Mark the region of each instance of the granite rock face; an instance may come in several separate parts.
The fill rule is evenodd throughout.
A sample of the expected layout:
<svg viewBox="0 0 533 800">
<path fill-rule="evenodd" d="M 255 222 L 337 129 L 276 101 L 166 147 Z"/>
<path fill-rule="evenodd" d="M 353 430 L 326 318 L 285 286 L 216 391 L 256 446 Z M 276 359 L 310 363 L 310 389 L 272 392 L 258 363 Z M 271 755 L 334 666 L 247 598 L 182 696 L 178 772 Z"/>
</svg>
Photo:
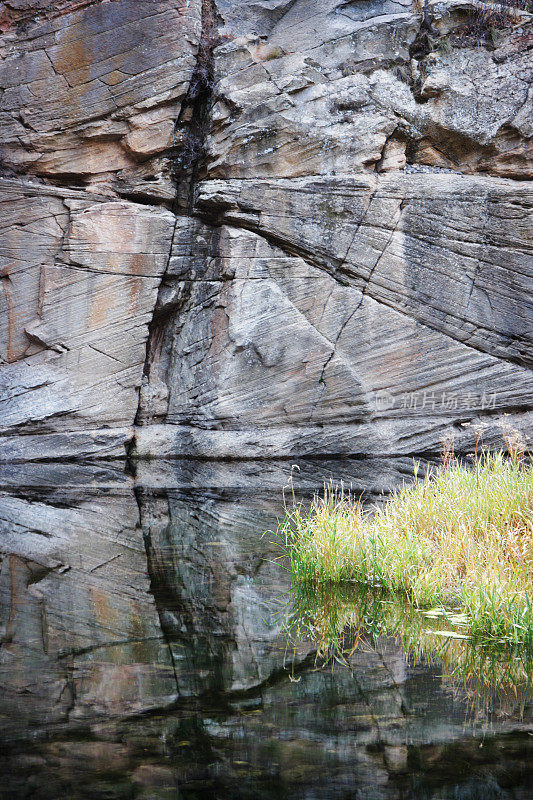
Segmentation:
<svg viewBox="0 0 533 800">
<path fill-rule="evenodd" d="M 201 30 L 201 2 L 167 2 L 115 0 L 111 2 L 48 4 L 23 3 L 5 4 L 0 83 L 3 89 L 0 112 L 2 177 L 0 189 L 3 235 L 0 272 L 0 397 L 1 459 L 21 459 L 124 455 L 127 442 L 131 441 L 146 353 L 146 341 L 161 278 L 166 270 L 176 217 L 167 207 L 176 195 L 172 167 L 180 137 L 177 122 L 194 73 Z"/>
<path fill-rule="evenodd" d="M 86 193 L 32 186 L 13 180 L 4 180 L 4 219 L 14 221 L 4 240 L 6 248 L 3 286 L 7 310 L 2 320 L 2 343 L 7 344 L 2 367 L 3 394 L 1 428 L 4 435 L 2 453 L 21 457 L 80 456 L 96 451 L 101 455 L 123 454 L 137 408 L 149 326 L 161 276 L 166 266 L 173 227 L 173 215 L 165 209 L 136 205 L 124 200 L 93 199 Z M 24 436 L 11 435 L 19 430 Z"/>
<path fill-rule="evenodd" d="M 210 175 L 226 178 L 288 177 L 396 171 L 408 162 L 472 173 L 479 172 L 512 178 L 531 178 L 531 101 L 528 94 L 531 79 L 530 40 L 518 17 L 510 19 L 507 28 L 488 37 L 471 35 L 481 8 L 464 0 L 430 3 L 431 35 L 409 2 L 340 2 L 336 0 L 298 0 L 261 36 L 245 17 L 240 2 L 229 3 L 226 28 L 231 40 L 217 49 L 217 91 L 213 114 Z"/>
<path fill-rule="evenodd" d="M 201 25 L 201 1 L 169 0 L 114 0 L 110 2 L 40 4 L 27 3 L 6 22 L 2 45 L 3 60 L 0 72 L 2 137 L 1 155 L 4 166 L 28 175 L 75 180 L 90 189 L 105 187 L 109 190 L 131 186 L 131 195 L 145 194 L 153 198 L 173 199 L 173 188 L 164 164 L 170 147 L 174 145 L 175 123 L 193 72 Z"/>
<path fill-rule="evenodd" d="M 9 3 L 3 17 L 0 115 L 4 236 L 0 283 L 1 376 L 0 459 L 122 456 L 131 443 L 138 456 L 279 457 L 436 452 L 452 436 L 458 450 L 472 450 L 479 439 L 498 447 L 512 428 L 531 445 L 533 299 L 532 295 L 531 22 L 528 13 L 510 10 L 505 18 L 491 19 L 491 9 L 465 0 L 433 1 L 423 13 L 407 3 L 291 0 L 133 3 L 116 0 L 78 4 Z"/>
</svg>

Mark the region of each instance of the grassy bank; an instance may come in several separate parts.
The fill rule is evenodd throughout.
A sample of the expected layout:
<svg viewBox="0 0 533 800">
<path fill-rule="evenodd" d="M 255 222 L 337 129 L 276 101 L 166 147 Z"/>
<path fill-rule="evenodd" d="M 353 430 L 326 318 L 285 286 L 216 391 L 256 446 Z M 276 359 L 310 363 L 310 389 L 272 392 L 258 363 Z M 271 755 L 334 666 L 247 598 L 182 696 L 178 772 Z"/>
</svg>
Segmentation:
<svg viewBox="0 0 533 800">
<path fill-rule="evenodd" d="M 384 507 L 369 515 L 353 498 L 331 491 L 314 501 L 308 514 L 296 505 L 277 530 L 295 582 L 308 584 L 334 583 L 353 581 L 401 593 L 418 608 L 461 609 L 466 632 L 472 637 L 492 641 L 533 644 L 533 467 L 523 463 L 518 456 L 507 458 L 500 454 L 485 454 L 472 467 L 449 458 L 442 468 L 412 487 L 404 487 L 393 494 Z"/>
</svg>

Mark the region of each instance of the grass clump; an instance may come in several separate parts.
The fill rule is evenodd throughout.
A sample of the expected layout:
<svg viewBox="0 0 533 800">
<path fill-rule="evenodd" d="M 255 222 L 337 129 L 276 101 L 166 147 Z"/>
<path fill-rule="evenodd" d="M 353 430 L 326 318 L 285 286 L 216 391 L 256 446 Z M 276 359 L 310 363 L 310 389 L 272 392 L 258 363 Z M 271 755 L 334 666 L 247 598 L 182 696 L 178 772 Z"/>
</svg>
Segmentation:
<svg viewBox="0 0 533 800">
<path fill-rule="evenodd" d="M 436 608 L 461 609 L 469 636 L 479 639 L 520 644 L 533 644 L 533 467 L 525 463 L 516 453 L 509 458 L 500 453 L 488 453 L 476 460 L 474 468 L 448 456 L 442 467 L 411 487 L 404 486 L 393 494 L 384 507 L 368 513 L 353 498 L 335 490 L 327 490 L 322 498 L 316 497 L 308 514 L 295 505 L 279 528 L 278 536 L 289 559 L 292 576 L 296 583 L 317 584 L 353 581 L 403 594 L 416 608 Z"/>
</svg>

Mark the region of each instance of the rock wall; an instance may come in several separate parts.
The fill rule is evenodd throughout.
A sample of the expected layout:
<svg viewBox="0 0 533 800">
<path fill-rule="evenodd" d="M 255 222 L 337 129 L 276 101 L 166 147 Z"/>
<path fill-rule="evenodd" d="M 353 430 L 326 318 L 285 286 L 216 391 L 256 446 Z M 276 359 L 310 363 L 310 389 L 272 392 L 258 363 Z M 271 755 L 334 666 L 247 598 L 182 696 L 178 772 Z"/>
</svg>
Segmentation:
<svg viewBox="0 0 533 800">
<path fill-rule="evenodd" d="M 478 440 L 499 447 L 510 429 L 518 429 L 526 445 L 531 445 L 533 301 L 531 245 L 532 221 L 531 15 L 512 8 L 502 14 L 472 0 L 434 0 L 423 8 L 403 0 L 264 0 L 252 4 L 233 0 L 120 0 L 50 3 L 37 0 L 3 3 L 0 84 L 2 243 L 0 274 L 0 460 L 117 457 L 129 450 L 139 456 L 276 457 L 327 455 L 401 455 L 436 452 L 453 435 L 458 450 L 473 450 Z"/>
</svg>

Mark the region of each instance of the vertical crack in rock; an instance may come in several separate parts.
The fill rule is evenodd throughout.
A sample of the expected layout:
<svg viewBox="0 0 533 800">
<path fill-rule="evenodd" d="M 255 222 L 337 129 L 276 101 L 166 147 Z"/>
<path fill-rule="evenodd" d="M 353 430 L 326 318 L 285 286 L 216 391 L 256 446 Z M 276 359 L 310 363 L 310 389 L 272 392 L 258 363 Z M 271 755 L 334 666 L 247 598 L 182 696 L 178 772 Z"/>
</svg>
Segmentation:
<svg viewBox="0 0 533 800">
<path fill-rule="evenodd" d="M 183 303 L 183 297 L 171 303 L 165 303 L 163 298 L 177 229 L 180 217 L 192 217 L 195 187 L 199 177 L 205 155 L 204 143 L 209 127 L 214 78 L 213 48 L 216 43 L 216 24 L 217 14 L 214 0 L 202 0 L 202 26 L 195 68 L 175 126 L 174 141 L 182 141 L 175 161 L 173 173 L 176 189 L 172 210 L 175 215 L 167 262 L 161 279 L 157 298 L 149 328 L 142 382 L 135 424 L 143 424 L 143 387 L 149 385 L 151 368 L 157 353 L 161 348 L 166 328 Z M 179 695 L 178 673 L 170 639 L 162 612 L 158 589 L 158 578 L 152 556 L 151 531 L 143 529 L 143 503 L 140 489 L 136 489 L 135 493 L 139 514 L 139 523 L 145 547 L 147 570 L 159 617 L 160 628 L 168 650 L 174 674 L 176 689 Z M 131 440 L 128 450 L 129 457 L 134 451 L 135 436 Z"/>
<path fill-rule="evenodd" d="M 173 169 L 173 174 L 176 190 L 172 208 L 175 218 L 166 267 L 162 276 L 157 299 L 150 324 L 138 408 L 134 425 L 144 423 L 143 404 L 143 387 L 149 386 L 151 368 L 162 345 L 165 332 L 168 324 L 183 305 L 187 291 L 181 293 L 179 299 L 168 303 L 164 301 L 163 295 L 167 287 L 166 281 L 173 250 L 174 240 L 180 217 L 192 218 L 196 183 L 203 177 L 202 170 L 205 154 L 205 140 L 209 129 L 214 85 L 214 68 L 213 49 L 217 42 L 217 22 L 218 16 L 214 0 L 202 0 L 202 25 L 195 67 L 175 125 L 174 141 L 180 141 Z M 135 442 L 134 436 L 127 451 L 130 456 L 134 451 Z"/>
<path fill-rule="evenodd" d="M 181 139 L 181 143 L 175 164 L 175 176 L 177 187 L 174 212 L 188 215 L 192 215 L 195 185 L 201 176 L 201 169 L 205 156 L 205 140 L 209 127 L 214 84 L 214 68 L 213 49 L 217 42 L 217 13 L 214 0 L 202 0 L 202 30 L 198 48 L 196 65 L 176 123 L 175 139 Z"/>
<path fill-rule="evenodd" d="M 171 642 L 163 616 L 160 597 L 161 592 L 162 578 L 161 574 L 158 575 L 158 567 L 160 573 L 162 572 L 161 565 L 156 564 L 153 557 L 151 522 L 150 517 L 150 510 L 148 506 L 144 514 L 143 494 L 140 487 L 136 487 L 134 491 L 138 509 L 139 519 L 139 529 L 143 538 L 146 558 L 147 572 L 150 582 L 150 591 L 154 599 L 159 620 L 159 627 L 168 652 L 174 676 L 177 694 L 180 695 L 180 691 L 178 677 L 178 673 Z M 170 519 L 170 510 L 167 502 L 167 518 Z"/>
</svg>

